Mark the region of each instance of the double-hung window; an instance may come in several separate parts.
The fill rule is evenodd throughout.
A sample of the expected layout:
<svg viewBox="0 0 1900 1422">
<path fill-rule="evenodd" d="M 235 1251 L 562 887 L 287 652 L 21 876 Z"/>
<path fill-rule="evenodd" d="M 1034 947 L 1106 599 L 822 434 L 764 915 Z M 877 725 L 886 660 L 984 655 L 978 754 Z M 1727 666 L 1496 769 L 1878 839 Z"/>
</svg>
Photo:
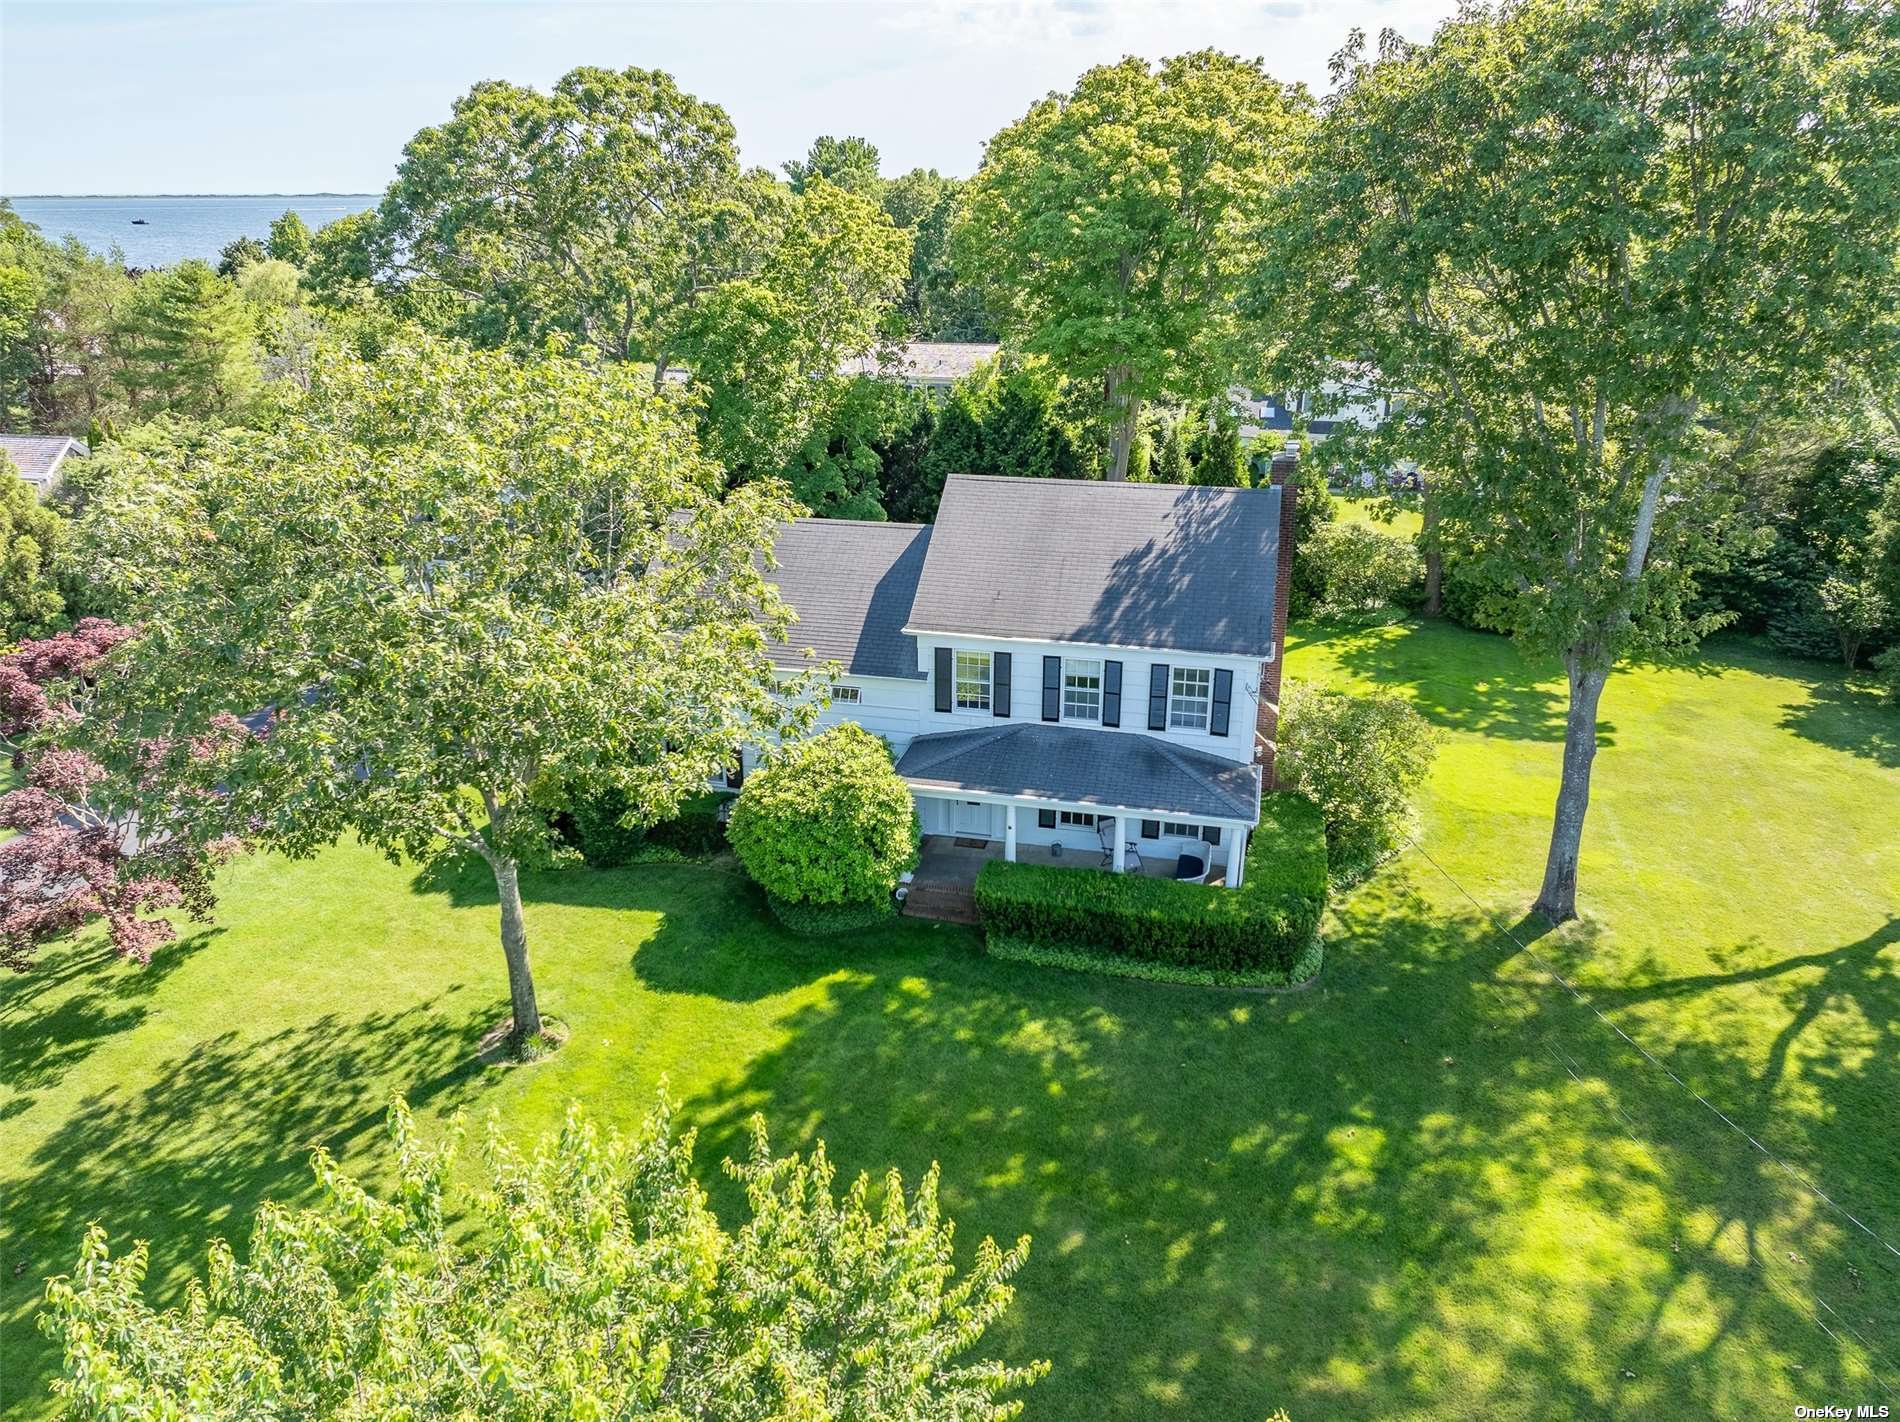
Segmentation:
<svg viewBox="0 0 1900 1422">
<path fill-rule="evenodd" d="M 1064 658 L 1062 666 L 1063 679 L 1062 720 L 1100 723 L 1102 714 L 1103 663 L 1099 660 Z"/>
<path fill-rule="evenodd" d="M 961 710 L 989 711 L 992 706 L 992 660 L 990 652 L 957 651 L 955 655 L 954 677 L 955 685 L 955 706 Z"/>
<path fill-rule="evenodd" d="M 1210 725 L 1213 673 L 1209 668 L 1176 667 L 1172 668 L 1168 725 L 1171 730 L 1206 732 Z"/>
</svg>

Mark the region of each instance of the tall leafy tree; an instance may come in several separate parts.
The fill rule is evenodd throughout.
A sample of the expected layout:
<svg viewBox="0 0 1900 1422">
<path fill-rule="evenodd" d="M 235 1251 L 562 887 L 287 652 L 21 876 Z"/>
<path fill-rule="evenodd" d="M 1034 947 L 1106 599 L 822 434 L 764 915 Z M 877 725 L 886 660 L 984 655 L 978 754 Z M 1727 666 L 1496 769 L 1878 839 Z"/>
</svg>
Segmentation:
<svg viewBox="0 0 1900 1422">
<path fill-rule="evenodd" d="M 959 277 L 949 249 L 952 223 L 963 181 L 941 175 L 934 169 L 915 168 L 883 184 L 882 207 L 896 225 L 912 234 L 912 249 L 909 273 L 898 309 L 902 328 L 914 339 L 959 342 L 985 342 L 996 340 L 996 329 L 984 306 L 981 290 Z"/>
<path fill-rule="evenodd" d="M 1000 1422 L 1048 1366 L 967 1358 L 1010 1303 L 1029 1240 L 1004 1251 L 986 1237 L 959 1279 L 934 1168 L 911 1193 L 893 1171 L 874 1195 L 865 1176 L 840 1193 L 822 1142 L 807 1159 L 771 1156 L 762 1121 L 754 1119 L 749 1160 L 726 1166 L 746 1192 L 743 1224 L 728 1232 L 692 1175 L 692 1134 L 679 1132 L 664 1098 L 632 1139 L 601 1131 L 576 1110 L 528 1154 L 491 1135 L 484 1153 L 489 1188 L 464 1200 L 450 1193 L 459 1128 L 442 1147 L 425 1146 L 400 1101 L 389 1110 L 396 1188 L 379 1197 L 319 1149 L 314 1161 L 320 1199 L 309 1209 L 262 1208 L 242 1259 L 225 1241 L 211 1242 L 209 1277 L 191 1284 L 185 1307 L 160 1313 L 144 1302 L 145 1246 L 110 1257 L 103 1229 L 89 1230 L 75 1273 L 50 1283 L 45 1321 L 64 1352 L 64 1377 L 54 1385 L 77 1419 L 192 1417 L 202 1422 L 279 1417 L 338 1422 L 393 1418 L 683 1419 L 902 1418 L 909 1422 Z"/>
<path fill-rule="evenodd" d="M 313 234 L 301 215 L 294 210 L 287 210 L 270 224 L 267 245 L 268 257 L 300 268 L 308 262 L 312 252 Z"/>
<path fill-rule="evenodd" d="M 117 250 L 97 255 L 74 240 L 52 244 L 0 199 L 0 421 L 7 429 L 84 435 L 93 424 L 109 424 L 124 413 L 124 402 L 114 375 L 116 357 L 110 337 L 133 302 L 134 285 Z"/>
<path fill-rule="evenodd" d="M 551 92 L 487 81 L 457 101 L 450 121 L 417 133 L 379 210 L 377 230 L 318 245 L 319 291 L 367 257 L 383 289 L 400 291 L 406 311 L 484 346 L 532 348 L 554 333 L 575 338 L 606 357 L 650 364 L 656 386 L 683 365 L 704 397 L 706 446 L 735 473 L 774 473 L 812 428 L 811 385 L 870 347 L 908 266 L 908 241 L 868 198 L 811 173 L 794 193 L 762 171 L 741 170 L 732 124 L 723 110 L 683 92 L 671 77 L 656 71 L 581 68 L 564 75 Z"/>
<path fill-rule="evenodd" d="M 682 414 L 633 367 L 547 357 L 528 362 L 428 341 L 391 347 L 374 366 L 334 352 L 315 362 L 308 396 L 273 429 L 151 441 L 118 452 L 86 512 L 89 555 L 142 628 L 137 658 L 107 689 L 118 720 L 182 744 L 220 715 L 269 709 L 269 731 L 223 768 L 228 792 L 206 811 L 263 845 L 298 856 L 351 832 L 395 855 L 427 861 L 472 854 L 493 871 L 517 1045 L 542 1032 L 518 874 L 552 847 L 537 796 L 551 782 L 614 793 L 649 823 L 697 791 L 742 740 L 796 733 L 810 714 L 782 695 L 763 648 L 789 617 L 762 571 L 778 526 L 796 507 L 770 480 L 723 496 L 720 473 L 700 456 Z"/>
<path fill-rule="evenodd" d="M 61 568 L 69 531 L 66 520 L 55 509 L 41 502 L 33 486 L 27 483 L 9 457 L 0 452 L 0 635 L 10 642 L 24 636 L 42 636 L 60 626 L 66 605 L 60 588 Z"/>
<path fill-rule="evenodd" d="M 1246 265 L 1248 214 L 1282 185 L 1292 148 L 1305 126 L 1304 97 L 1270 79 L 1256 63 L 1205 50 L 1164 61 L 1157 69 L 1136 58 L 1086 71 L 1069 93 L 1048 96 L 990 141 L 982 167 L 964 192 L 955 241 L 957 267 L 979 287 L 1007 335 L 1023 350 L 1044 355 L 1069 379 L 1098 389 L 1110 437 L 1109 478 L 1123 479 L 1144 402 L 1169 393 L 1200 403 L 1226 386 L 1232 369 L 1233 300 Z"/>
<path fill-rule="evenodd" d="M 875 146 L 862 137 L 850 136 L 842 138 L 825 135 L 814 140 L 805 159 L 789 161 L 782 166 L 794 191 L 801 193 L 812 179 L 821 178 L 835 186 L 878 201 L 882 194 L 879 151 Z"/>
<path fill-rule="evenodd" d="M 1409 452 L 1429 464 L 1443 506 L 1441 526 L 1484 574 L 1482 617 L 1536 652 L 1561 656 L 1570 684 L 1561 782 L 1538 909 L 1555 922 L 1572 917 L 1602 690 L 1620 657 L 1683 648 L 1711 624 L 1690 611 L 1694 575 L 1724 506 L 1709 448 L 1719 432 L 1745 428 L 1762 409 L 1814 390 L 1830 371 L 1877 345 L 1895 310 L 1900 201 L 1900 12 L 1891 7 L 1775 0 L 1510 0 L 1467 6 L 1423 47 L 1386 37 L 1370 63 L 1357 42 L 1336 61 L 1339 80 L 1290 203 L 1263 214 L 1260 314 L 1329 353 L 1365 360 L 1419 418 L 1395 423 L 1394 439 L 1430 437 Z"/>
</svg>

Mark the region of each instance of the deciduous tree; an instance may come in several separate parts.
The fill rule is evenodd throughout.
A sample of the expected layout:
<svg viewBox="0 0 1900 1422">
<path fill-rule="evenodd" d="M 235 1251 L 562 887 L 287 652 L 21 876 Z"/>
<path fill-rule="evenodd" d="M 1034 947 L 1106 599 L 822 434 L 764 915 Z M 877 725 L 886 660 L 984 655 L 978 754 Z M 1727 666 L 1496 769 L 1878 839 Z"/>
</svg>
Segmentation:
<svg viewBox="0 0 1900 1422">
<path fill-rule="evenodd" d="M 763 648 L 788 615 L 762 570 L 780 522 L 795 512 L 781 485 L 768 481 L 723 496 L 720 473 L 699 455 L 684 415 L 634 367 L 546 357 L 527 363 L 442 342 L 394 345 L 374 366 L 337 352 L 315 362 L 308 396 L 273 429 L 161 440 L 118 452 L 86 512 L 89 554 L 143 626 L 139 657 L 106 688 L 121 716 L 183 741 L 223 714 L 270 708 L 269 732 L 228 765 L 221 811 L 261 843 L 296 856 L 352 832 L 396 857 L 479 856 L 495 878 L 517 1044 L 542 1030 L 518 875 L 549 848 L 549 828 L 533 792 L 550 782 L 617 792 L 650 823 L 701 788 L 741 740 L 795 731 L 809 715 L 781 694 Z"/>
<path fill-rule="evenodd" d="M 51 1281 L 42 1325 L 64 1349 L 64 1378 L 54 1385 L 78 1420 L 189 1417 L 211 1422 L 284 1416 L 326 1422 L 483 1417 L 533 1422 L 620 1418 L 688 1419 L 903 1418 L 910 1422 L 995 1422 L 1016 1415 L 1018 1394 L 1048 1367 L 966 1359 L 1010 1303 L 1029 1240 L 1004 1251 L 985 1238 L 958 1279 L 950 1223 L 941 1216 L 935 1167 L 911 1194 L 893 1171 L 875 1194 L 862 1176 L 840 1195 L 822 1143 L 807 1158 L 771 1156 L 762 1121 L 754 1119 L 749 1160 L 726 1168 L 746 1192 L 745 1222 L 728 1232 L 692 1175 L 692 1134 L 678 1132 L 665 1099 L 631 1140 L 603 1133 L 572 1108 L 563 1127 L 525 1155 L 492 1135 L 485 1151 L 489 1189 L 462 1200 L 449 1193 L 458 1128 L 441 1148 L 426 1147 L 400 1101 L 389 1111 L 397 1180 L 387 1197 L 373 1194 L 320 1149 L 313 1161 L 321 1198 L 309 1209 L 265 1205 L 256 1216 L 245 1257 L 213 1240 L 207 1278 L 190 1283 L 183 1308 L 159 1313 L 144 1301 L 145 1245 L 110 1258 L 103 1229 L 89 1230 L 74 1275 Z"/>
<path fill-rule="evenodd" d="M 964 191 L 954 247 L 963 278 L 983 289 L 989 309 L 1019 348 L 1047 356 L 1063 376 L 1099 390 L 1110 435 L 1110 479 L 1123 479 L 1143 403 L 1166 392 L 1198 405 L 1230 381 L 1233 298 L 1245 265 L 1247 216 L 1280 188 L 1304 121 L 1304 97 L 1269 78 L 1257 64 L 1206 50 L 1164 61 L 1158 68 L 1133 58 L 1087 71 L 1069 93 L 1048 96 L 989 142 L 982 167 Z"/>
<path fill-rule="evenodd" d="M 1620 657 L 1682 649 L 1712 624 L 1690 609 L 1696 567 L 1710 558 L 1726 500 L 1710 450 L 1715 433 L 1746 429 L 1763 409 L 1813 391 L 1856 352 L 1875 350 L 1896 306 L 1896 236 L 1900 231 L 1900 13 L 1890 7 L 1770 0 L 1507 0 L 1468 6 L 1422 47 L 1387 36 L 1370 63 L 1355 43 L 1335 62 L 1339 80 L 1289 203 L 1262 211 L 1263 273 L 1256 314 L 1333 356 L 1365 361 L 1413 418 L 1387 423 L 1429 469 L 1443 510 L 1439 530 L 1482 575 L 1482 617 L 1536 653 L 1561 656 L 1570 684 L 1563 767 L 1539 908 L 1553 922 L 1572 918 L 1602 689 Z"/>
</svg>

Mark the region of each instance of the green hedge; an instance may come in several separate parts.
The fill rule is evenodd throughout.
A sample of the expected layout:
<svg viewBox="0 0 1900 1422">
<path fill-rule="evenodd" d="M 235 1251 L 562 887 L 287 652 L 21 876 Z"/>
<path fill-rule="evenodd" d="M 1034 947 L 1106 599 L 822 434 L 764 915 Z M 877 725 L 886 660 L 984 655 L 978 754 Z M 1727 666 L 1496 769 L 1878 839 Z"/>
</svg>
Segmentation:
<svg viewBox="0 0 1900 1422">
<path fill-rule="evenodd" d="M 1128 874 L 994 861 L 981 868 L 975 887 L 976 902 L 987 935 L 1061 948 L 1068 947 L 1228 973 L 1290 972 L 1316 940 L 1326 898 L 1327 864 L 1322 821 L 1317 807 L 1302 797 L 1278 793 L 1263 799 L 1260 823 L 1250 839 L 1242 888 L 1238 890 Z"/>
</svg>

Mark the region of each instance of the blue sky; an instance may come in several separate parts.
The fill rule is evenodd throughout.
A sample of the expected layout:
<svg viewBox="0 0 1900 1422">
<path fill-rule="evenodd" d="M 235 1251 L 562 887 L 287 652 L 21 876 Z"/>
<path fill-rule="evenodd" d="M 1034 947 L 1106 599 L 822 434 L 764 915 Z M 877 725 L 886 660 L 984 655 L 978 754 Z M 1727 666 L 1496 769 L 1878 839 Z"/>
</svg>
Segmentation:
<svg viewBox="0 0 1900 1422">
<path fill-rule="evenodd" d="M 859 133 L 880 146 L 887 174 L 922 164 L 958 174 L 974 170 L 985 138 L 1088 66 L 1132 53 L 1153 57 L 1210 45 L 1263 60 L 1276 76 L 1324 89 L 1327 59 L 1354 24 L 1423 38 L 1451 7 L 1450 0 L 1205 0 L 1115 5 L 914 0 L 910 3 L 439 3 L 90 3 L 86 0 L 5 0 L 0 5 L 0 193 L 373 192 L 385 185 L 410 134 L 446 116 L 453 99 L 483 77 L 546 86 L 575 65 L 660 67 L 733 115 L 747 162 L 776 167 L 820 133 Z"/>
</svg>

